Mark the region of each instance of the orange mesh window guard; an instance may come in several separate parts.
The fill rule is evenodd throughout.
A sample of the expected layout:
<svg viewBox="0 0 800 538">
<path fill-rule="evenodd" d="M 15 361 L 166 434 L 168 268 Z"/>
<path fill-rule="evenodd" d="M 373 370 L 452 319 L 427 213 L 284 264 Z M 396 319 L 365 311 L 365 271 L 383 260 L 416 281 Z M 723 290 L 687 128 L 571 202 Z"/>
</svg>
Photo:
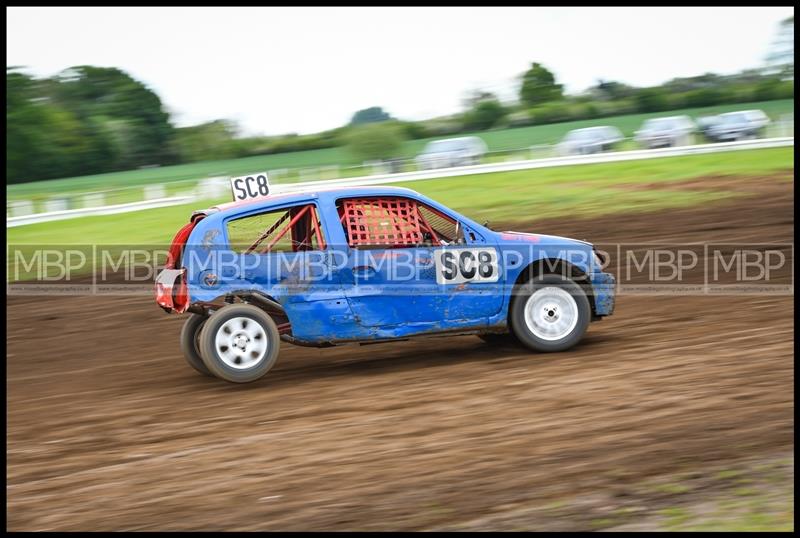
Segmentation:
<svg viewBox="0 0 800 538">
<path fill-rule="evenodd" d="M 350 246 L 381 245 L 392 247 L 409 247 L 418 245 L 424 241 L 424 232 L 435 234 L 421 216 L 416 201 L 402 198 L 382 198 L 378 199 L 344 199 L 341 208 L 341 220 L 347 234 Z"/>
</svg>

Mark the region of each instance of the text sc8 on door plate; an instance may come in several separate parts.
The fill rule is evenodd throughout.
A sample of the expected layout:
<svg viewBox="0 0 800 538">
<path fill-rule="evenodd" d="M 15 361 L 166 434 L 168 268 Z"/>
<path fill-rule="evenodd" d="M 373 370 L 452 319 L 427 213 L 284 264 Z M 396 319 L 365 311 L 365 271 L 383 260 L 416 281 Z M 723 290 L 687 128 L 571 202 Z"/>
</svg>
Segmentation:
<svg viewBox="0 0 800 538">
<path fill-rule="evenodd" d="M 459 284 L 467 282 L 495 282 L 499 280 L 500 273 L 496 248 L 484 248 L 473 248 L 453 249 L 447 248 L 434 251 L 437 283 L 441 285 L 452 284 Z"/>
</svg>

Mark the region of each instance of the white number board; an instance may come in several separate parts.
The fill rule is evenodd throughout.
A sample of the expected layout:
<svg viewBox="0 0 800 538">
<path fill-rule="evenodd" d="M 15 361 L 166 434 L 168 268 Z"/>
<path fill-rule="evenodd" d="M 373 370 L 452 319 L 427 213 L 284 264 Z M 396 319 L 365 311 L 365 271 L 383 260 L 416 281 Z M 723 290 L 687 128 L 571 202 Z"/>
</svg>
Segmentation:
<svg viewBox="0 0 800 538">
<path fill-rule="evenodd" d="M 434 250 L 437 284 L 459 284 L 467 282 L 495 282 L 499 280 L 499 268 L 497 251 L 493 248 L 475 248 L 449 249 Z"/>
<path fill-rule="evenodd" d="M 231 177 L 230 180 L 233 198 L 234 201 L 241 201 L 245 200 L 265 197 L 269 195 L 270 189 L 268 177 L 266 171 L 238 177 Z"/>
</svg>

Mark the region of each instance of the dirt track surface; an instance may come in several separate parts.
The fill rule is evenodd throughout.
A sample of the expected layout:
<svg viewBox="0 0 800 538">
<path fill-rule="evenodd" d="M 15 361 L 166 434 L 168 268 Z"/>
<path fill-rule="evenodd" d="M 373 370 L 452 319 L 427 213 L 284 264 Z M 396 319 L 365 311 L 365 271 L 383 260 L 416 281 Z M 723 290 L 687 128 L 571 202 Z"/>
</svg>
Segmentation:
<svg viewBox="0 0 800 538">
<path fill-rule="evenodd" d="M 615 315 L 591 326 L 583 344 L 568 353 L 534 355 L 512 347 L 495 348 L 472 336 L 315 350 L 283 344 L 279 363 L 262 381 L 241 387 L 197 375 L 181 359 L 177 338 L 183 318 L 162 313 L 149 298 L 9 297 L 7 364 L 7 517 L 9 530 L 200 529 L 211 530 L 430 529 L 486 520 L 532 505 L 621 491 L 643 481 L 678 472 L 729 465 L 754 455 L 785 454 L 793 448 L 793 297 L 620 297 Z M 793 241 L 792 184 L 752 184 L 758 195 L 707 208 L 603 218 L 590 221 L 529 225 L 528 230 L 590 238 L 594 241 Z M 577 512 L 556 520 L 527 521 L 528 528 L 589 529 L 589 522 Z"/>
</svg>

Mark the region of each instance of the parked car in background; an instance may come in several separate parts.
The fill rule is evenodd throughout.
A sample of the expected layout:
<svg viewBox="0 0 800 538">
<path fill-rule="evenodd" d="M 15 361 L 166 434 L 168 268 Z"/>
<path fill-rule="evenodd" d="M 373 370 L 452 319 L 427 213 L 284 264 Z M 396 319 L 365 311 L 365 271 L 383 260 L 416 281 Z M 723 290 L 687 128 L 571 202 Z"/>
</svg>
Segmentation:
<svg viewBox="0 0 800 538">
<path fill-rule="evenodd" d="M 698 130 L 703 137 L 710 140 L 709 132 L 713 126 L 719 123 L 720 119 L 719 116 L 712 115 L 710 116 L 704 116 L 697 118 L 696 122 Z"/>
<path fill-rule="evenodd" d="M 576 155 L 597 153 L 610 150 L 625 138 L 617 128 L 610 126 L 599 126 L 593 127 L 578 129 L 570 131 L 562 141 L 557 145 L 556 150 L 559 155 Z"/>
<path fill-rule="evenodd" d="M 720 114 L 707 129 L 705 133 L 708 139 L 715 142 L 724 142 L 764 137 L 766 127 L 770 122 L 768 116 L 762 110 L 745 110 Z"/>
<path fill-rule="evenodd" d="M 472 136 L 432 141 L 426 145 L 423 151 L 415 160 L 419 169 L 423 170 L 441 168 L 479 164 L 481 159 L 485 155 L 487 148 L 482 138 Z"/>
<path fill-rule="evenodd" d="M 639 145 L 649 149 L 663 147 L 671 147 L 691 144 L 693 140 L 693 134 L 696 129 L 695 125 L 689 117 L 684 115 L 647 119 L 640 130 L 636 131 L 634 138 Z"/>
</svg>

